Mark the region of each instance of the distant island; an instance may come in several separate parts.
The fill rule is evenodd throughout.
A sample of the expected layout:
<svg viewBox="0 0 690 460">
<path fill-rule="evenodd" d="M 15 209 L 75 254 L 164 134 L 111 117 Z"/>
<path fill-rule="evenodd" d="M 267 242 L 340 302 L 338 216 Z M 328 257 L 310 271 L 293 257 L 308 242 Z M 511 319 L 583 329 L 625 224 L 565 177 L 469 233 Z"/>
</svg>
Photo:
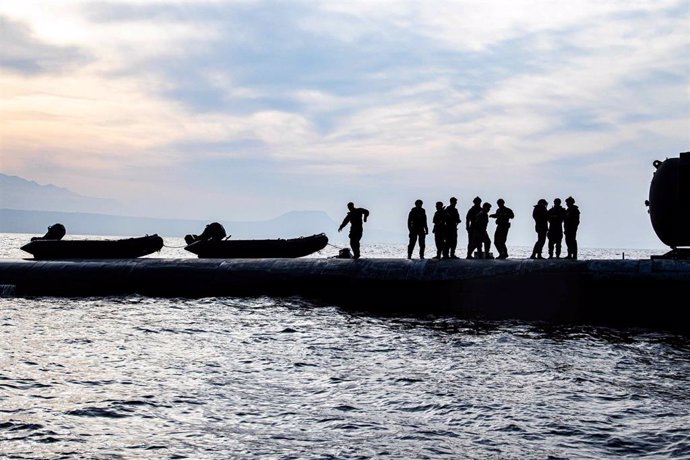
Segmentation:
<svg viewBox="0 0 690 460">
<path fill-rule="evenodd" d="M 190 233 L 200 233 L 209 222 L 196 219 L 154 218 L 104 213 L 105 209 L 111 210 L 119 207 L 116 201 L 83 196 L 61 187 L 40 184 L 23 178 L 0 173 L 0 232 L 13 233 L 44 234 L 48 226 L 58 222 L 66 226 L 68 235 L 135 236 L 157 233 L 162 236 L 181 237 Z M 217 219 L 226 229 L 227 233 L 238 239 L 289 238 L 325 233 L 334 244 L 347 245 L 347 232 L 337 233 L 339 222 L 335 222 L 324 210 L 288 211 L 275 218 L 263 221 L 232 221 Z M 368 227 L 365 238 L 372 242 L 388 243 L 407 242 L 406 234 L 383 231 Z"/>
</svg>

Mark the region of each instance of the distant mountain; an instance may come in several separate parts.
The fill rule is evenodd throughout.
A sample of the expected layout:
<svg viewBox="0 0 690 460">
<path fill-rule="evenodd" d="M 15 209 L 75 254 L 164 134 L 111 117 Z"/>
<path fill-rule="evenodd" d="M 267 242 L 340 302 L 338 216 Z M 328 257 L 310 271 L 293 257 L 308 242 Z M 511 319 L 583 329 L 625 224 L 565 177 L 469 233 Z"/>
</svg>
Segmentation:
<svg viewBox="0 0 690 460">
<path fill-rule="evenodd" d="M 156 233 L 162 236 L 182 237 L 187 234 L 200 234 L 209 222 L 200 220 L 138 217 L 103 214 L 102 209 L 123 209 L 116 201 L 83 196 L 66 189 L 52 185 L 43 185 L 15 176 L 0 174 L 0 232 L 15 233 L 44 234 L 48 226 L 58 222 L 66 226 L 68 235 L 136 236 Z M 290 238 L 325 233 L 332 243 L 344 247 L 348 245 L 348 228 L 338 234 L 337 229 L 340 222 L 336 222 L 323 211 L 291 211 L 272 219 L 264 221 L 219 221 L 225 227 L 228 234 L 237 239 Z M 382 243 L 407 241 L 406 235 L 378 230 L 365 225 L 364 241 Z"/>
<path fill-rule="evenodd" d="M 117 206 L 117 201 L 83 196 L 64 188 L 51 185 L 43 185 L 15 176 L 0 174 L 0 208 L 24 210 L 58 211 L 81 212 L 98 212 L 104 209 L 112 209 Z"/>
<path fill-rule="evenodd" d="M 163 236 L 183 236 L 191 233 L 200 234 L 209 222 L 197 220 L 153 218 L 107 215 L 106 214 L 0 209 L 0 232 L 41 234 L 45 232 L 48 226 L 58 222 L 65 225 L 68 235 L 95 235 L 134 236 L 157 233 Z M 322 211 L 294 211 L 268 221 L 248 222 L 219 221 L 233 238 L 287 238 L 327 232 L 338 226 Z"/>
<path fill-rule="evenodd" d="M 181 237 L 187 234 L 198 234 L 203 231 L 208 221 L 120 216 L 92 213 L 0 209 L 0 233 L 24 233 L 40 235 L 45 233 L 49 225 L 59 222 L 66 226 L 68 236 L 75 235 L 137 236 L 156 233 L 162 236 Z M 345 247 L 348 242 L 348 229 L 344 229 L 342 233 L 337 232 L 338 224 L 322 211 L 292 211 L 270 220 L 247 222 L 219 221 L 233 239 L 291 238 L 321 233 L 325 233 L 333 244 Z M 406 242 L 405 235 L 382 231 L 367 226 L 364 241 L 381 243 L 390 242 Z"/>
</svg>

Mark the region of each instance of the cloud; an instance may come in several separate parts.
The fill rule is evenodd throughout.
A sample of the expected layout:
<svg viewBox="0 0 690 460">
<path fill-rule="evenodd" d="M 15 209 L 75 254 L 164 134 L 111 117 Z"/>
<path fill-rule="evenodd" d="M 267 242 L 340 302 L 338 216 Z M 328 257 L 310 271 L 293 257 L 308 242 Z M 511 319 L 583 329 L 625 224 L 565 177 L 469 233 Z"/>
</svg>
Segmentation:
<svg viewBox="0 0 690 460">
<path fill-rule="evenodd" d="M 629 173 L 647 164 L 639 157 L 687 150 L 689 45 L 687 39 L 688 11 L 682 1 L 459 1 L 450 2 L 374 1 L 332 2 L 52 2 L 41 9 L 29 1 L 0 7 L 9 52 L 27 61 L 2 59 L 3 106 L 0 110 L 4 170 L 55 184 L 48 176 L 60 173 L 83 186 L 80 193 L 102 181 L 104 192 L 134 196 L 148 187 L 160 189 L 158 200 L 212 197 L 222 202 L 223 193 L 251 196 L 252 210 L 344 197 L 350 193 L 392 197 L 395 190 L 413 193 L 523 194 L 525 202 L 556 188 L 584 193 L 584 185 L 605 190 L 616 177 L 611 168 Z M 647 169 L 635 177 L 646 182 Z"/>
<path fill-rule="evenodd" d="M 26 23 L 12 20 L 4 16 L 0 15 L 0 58 L 0 69 L 3 69 L 26 75 L 54 72 L 63 72 L 79 64 L 84 64 L 90 60 L 88 54 L 78 47 L 72 46 L 59 46 L 50 44 L 40 40 L 33 35 L 30 28 Z"/>
</svg>

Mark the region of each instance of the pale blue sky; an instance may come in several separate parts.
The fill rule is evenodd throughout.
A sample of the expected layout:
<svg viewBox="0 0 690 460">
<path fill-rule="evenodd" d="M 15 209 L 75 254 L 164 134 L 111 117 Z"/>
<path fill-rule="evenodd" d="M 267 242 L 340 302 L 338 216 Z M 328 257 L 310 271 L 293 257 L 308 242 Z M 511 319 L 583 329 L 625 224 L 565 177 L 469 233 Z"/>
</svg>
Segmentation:
<svg viewBox="0 0 690 460">
<path fill-rule="evenodd" d="M 582 208 L 581 246 L 658 247 L 644 204 L 655 161 L 690 149 L 690 7 L 687 1 L 358 1 L 99 2 L 27 0 L 0 4 L 0 171 L 91 196 L 115 199 L 123 206 L 105 212 L 219 220 L 262 220 L 293 210 L 324 210 L 339 222 L 350 200 L 371 210 L 371 224 L 382 229 L 404 229 L 407 212 L 420 197 L 431 216 L 435 201 L 457 196 L 463 216 L 475 195 L 493 203 L 501 196 L 517 215 L 508 243 L 529 244 L 533 241 L 532 206 L 539 198 L 574 196 Z"/>
</svg>

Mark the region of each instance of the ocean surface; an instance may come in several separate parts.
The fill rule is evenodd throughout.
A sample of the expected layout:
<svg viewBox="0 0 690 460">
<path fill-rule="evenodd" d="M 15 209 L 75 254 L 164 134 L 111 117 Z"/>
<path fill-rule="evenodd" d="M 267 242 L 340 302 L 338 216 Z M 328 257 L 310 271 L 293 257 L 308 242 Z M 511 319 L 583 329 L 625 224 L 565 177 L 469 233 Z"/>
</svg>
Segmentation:
<svg viewBox="0 0 690 460">
<path fill-rule="evenodd" d="M 28 298 L 0 297 L 0 458 L 53 459 L 370 459 L 527 459 L 690 458 L 690 337 L 655 330 L 565 326 L 513 321 L 483 322 L 436 316 L 382 316 L 366 313 L 366 295 L 362 295 L 362 310 L 348 311 L 336 305 L 314 304 L 300 298 L 244 298 L 160 299 L 137 296 L 86 298 Z M 646 258 L 659 251 L 582 249 L 581 258 Z M 32 235 L 2 234 L 0 258 L 28 258 L 19 248 Z M 405 257 L 405 245 L 370 245 L 363 241 L 362 257 Z M 181 239 L 166 238 L 166 248 L 150 257 L 188 258 Z M 313 257 L 334 257 L 339 248 L 331 246 Z M 513 258 L 529 255 L 529 248 L 509 248 Z"/>
</svg>

